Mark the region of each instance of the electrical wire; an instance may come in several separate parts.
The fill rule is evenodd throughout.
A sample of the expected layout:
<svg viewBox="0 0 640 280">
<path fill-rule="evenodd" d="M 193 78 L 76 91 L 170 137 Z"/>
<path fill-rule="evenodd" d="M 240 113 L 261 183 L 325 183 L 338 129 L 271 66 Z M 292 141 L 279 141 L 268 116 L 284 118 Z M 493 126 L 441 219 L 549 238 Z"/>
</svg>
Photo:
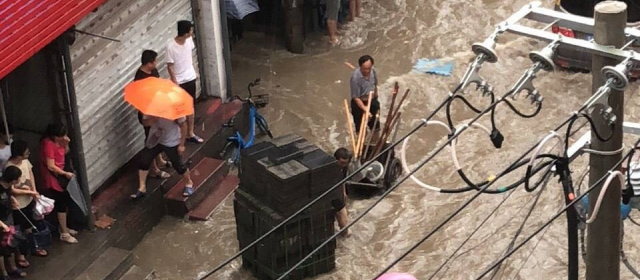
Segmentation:
<svg viewBox="0 0 640 280">
<path fill-rule="evenodd" d="M 475 279 L 480 279 L 485 276 L 493 269 L 509 257 L 528 242 L 545 228 L 549 226 L 556 219 L 585 196 L 589 193 L 595 189 L 605 180 L 609 177 L 608 173 L 607 176 L 603 176 L 600 178 L 583 193 L 564 207 L 558 212 L 552 216 L 549 220 L 531 234 L 502 257 L 495 261 L 476 278 Z M 640 143 L 640 139 L 634 146 L 634 148 L 627 152 L 625 156 L 614 165 L 609 171 L 612 172 L 618 168 L 622 162 L 632 155 Z"/>
<path fill-rule="evenodd" d="M 515 271 L 514 275 L 518 275 L 522 269 L 526 265 L 533 254 L 542 240 L 544 239 L 544 236 L 547 232 L 549 228 L 550 227 L 548 227 L 544 229 L 544 230 L 525 259 L 518 269 Z"/>
<path fill-rule="evenodd" d="M 627 268 L 636 278 L 636 279 L 640 279 L 640 273 L 632 266 L 627 257 L 624 250 L 624 232 L 625 234 L 624 227 L 624 223 L 621 223 L 621 227 L 620 252 L 620 258 L 623 263 Z"/>
<path fill-rule="evenodd" d="M 381 272 L 373 279 L 375 279 L 382 275 L 390 269 L 396 264 L 419 246 L 428 239 L 467 207 L 485 190 L 489 188 L 496 180 L 493 180 L 481 188 L 481 190 L 475 194 L 466 201 L 461 205 L 452 213 L 419 241 L 415 244 L 407 251 L 389 265 Z M 561 128 L 570 123 L 575 121 L 581 111 L 589 107 L 591 98 L 586 102 L 584 103 L 578 111 L 573 113 L 569 118 L 556 127 L 553 131 L 557 131 Z M 524 153 L 515 161 L 511 164 L 513 165 L 520 161 L 536 147 L 540 142 L 539 140 L 534 146 Z M 505 172 L 502 172 L 496 179 L 501 177 L 505 175 Z"/>
<path fill-rule="evenodd" d="M 587 216 L 588 218 L 586 221 L 587 224 L 590 224 L 594 222 L 600 210 L 602 201 L 607 192 L 612 180 L 615 177 L 619 179 L 621 186 L 625 185 L 624 179 L 625 180 L 624 176 L 621 172 L 616 170 L 617 171 L 609 171 L 609 175 L 606 180 L 599 194 L 593 210 L 592 209 L 592 214 Z"/>
<path fill-rule="evenodd" d="M 542 185 L 540 190 L 535 197 L 533 202 L 519 227 L 516 231 L 511 241 L 507 247 L 505 253 L 512 249 L 517 239 L 523 231 L 524 227 L 531 216 L 536 207 L 543 192 L 544 191 L 551 176 L 549 176 L 551 169 L 547 169 L 547 173 L 544 174 L 543 179 L 544 183 Z M 490 279 L 494 279 L 500 269 L 500 265 L 493 270 L 494 271 Z"/>
<path fill-rule="evenodd" d="M 503 199 L 485 218 L 467 237 L 449 256 L 431 275 L 428 279 L 433 279 L 456 255 L 471 239 L 484 225 L 511 196 L 514 192 L 509 192 Z M 548 182 L 550 178 L 551 171 L 550 169 L 545 172 L 542 176 L 543 179 L 539 180 L 543 184 L 543 188 Z"/>
<path fill-rule="evenodd" d="M 470 181 L 463 171 L 457 158 L 456 147 L 457 139 L 454 139 L 450 145 L 451 154 L 454 165 L 456 168 L 458 173 L 468 186 L 456 189 L 442 189 L 426 184 L 414 176 L 416 175 L 411 175 L 410 178 L 419 186 L 428 190 L 444 193 L 459 193 L 474 190 L 479 190 L 481 186 L 487 184 L 489 180 L 483 182 L 479 184 L 476 184 Z M 404 172 L 409 173 L 410 169 L 407 163 L 406 156 L 407 144 L 410 137 L 406 137 L 400 149 L 400 159 Z M 495 194 L 499 194 L 516 187 L 524 182 L 520 180 L 508 186 L 498 188 L 497 190 L 485 190 L 486 193 Z M 422 122 L 425 123 L 424 127 L 431 125 L 438 125 L 444 127 L 450 134 L 453 131 L 444 123 L 440 121 L 427 121 L 423 119 Z M 474 122 L 470 127 L 475 127 L 483 130 L 488 133 L 490 133 L 487 128 L 482 125 Z M 526 164 L 526 162 L 520 162 L 508 171 L 512 171 Z M 536 173 L 541 168 L 551 164 L 547 162 L 535 168 Z M 544 154 L 537 158 L 551 157 L 551 155 Z"/>
</svg>

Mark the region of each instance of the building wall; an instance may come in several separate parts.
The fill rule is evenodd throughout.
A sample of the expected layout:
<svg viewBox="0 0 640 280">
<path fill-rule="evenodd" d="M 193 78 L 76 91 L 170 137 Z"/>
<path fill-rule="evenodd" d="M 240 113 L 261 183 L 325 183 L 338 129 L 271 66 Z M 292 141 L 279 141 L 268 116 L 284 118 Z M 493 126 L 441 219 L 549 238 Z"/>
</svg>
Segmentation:
<svg viewBox="0 0 640 280">
<path fill-rule="evenodd" d="M 191 0 L 110 0 L 77 24 L 76 29 L 117 39 L 122 42 L 115 42 L 78 33 L 76 41 L 71 47 L 72 64 L 81 126 L 90 192 L 94 192 L 99 187 L 117 170 L 130 160 L 143 146 L 143 130 L 137 119 L 135 110 L 123 101 L 123 87 L 133 80 L 134 74 L 140 64 L 140 55 L 144 49 L 153 49 L 159 53 L 158 62 L 161 77 L 168 78 L 164 53 L 165 44 L 177 34 L 176 24 L 178 20 L 192 20 Z M 196 52 L 193 61 L 197 63 Z"/>
</svg>

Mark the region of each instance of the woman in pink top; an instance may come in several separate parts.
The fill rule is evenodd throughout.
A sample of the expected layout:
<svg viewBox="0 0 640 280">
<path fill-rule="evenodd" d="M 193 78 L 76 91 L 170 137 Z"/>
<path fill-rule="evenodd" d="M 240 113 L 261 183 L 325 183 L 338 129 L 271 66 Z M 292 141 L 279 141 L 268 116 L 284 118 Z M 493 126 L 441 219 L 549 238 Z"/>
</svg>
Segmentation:
<svg viewBox="0 0 640 280">
<path fill-rule="evenodd" d="M 77 243 L 78 241 L 74 236 L 77 232 L 67 227 L 67 211 L 69 206 L 72 201 L 70 196 L 66 189 L 66 185 L 61 185 L 59 179 L 70 179 L 76 175 L 71 172 L 65 171 L 65 158 L 70 140 L 68 136 L 66 127 L 62 124 L 50 124 L 47 128 L 46 134 L 41 143 L 41 153 L 42 164 L 41 171 L 45 186 L 51 196 L 55 201 L 54 210 L 57 214 L 58 220 L 60 227 L 60 239 L 65 242 L 70 243 Z"/>
</svg>

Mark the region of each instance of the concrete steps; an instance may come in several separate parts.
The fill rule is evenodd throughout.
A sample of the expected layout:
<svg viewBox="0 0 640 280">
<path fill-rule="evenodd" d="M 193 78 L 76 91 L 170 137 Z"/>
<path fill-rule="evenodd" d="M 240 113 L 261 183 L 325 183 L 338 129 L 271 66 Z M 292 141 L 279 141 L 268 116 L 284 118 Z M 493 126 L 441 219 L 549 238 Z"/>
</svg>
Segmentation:
<svg viewBox="0 0 640 280">
<path fill-rule="evenodd" d="M 187 182 L 182 179 L 172 187 L 164 196 L 166 202 L 168 214 L 180 217 L 184 216 L 190 211 L 196 208 L 215 188 L 225 177 L 228 173 L 229 167 L 224 161 L 206 157 L 203 157 L 191 170 L 191 178 L 194 184 L 194 193 L 188 197 L 183 197 L 183 190 Z"/>
<path fill-rule="evenodd" d="M 127 272 L 132 265 L 132 255 L 131 251 L 126 250 L 113 247 L 109 247 L 83 272 L 79 276 L 74 279 L 79 280 L 117 280 Z"/>
<path fill-rule="evenodd" d="M 188 213 L 189 220 L 197 220 L 204 221 L 208 219 L 220 203 L 234 191 L 237 187 L 239 183 L 238 177 L 230 175 L 224 178 L 219 184 L 214 187 L 213 191 L 209 193 L 205 199 L 195 208 Z"/>
<path fill-rule="evenodd" d="M 118 280 L 156 280 L 157 278 L 152 270 L 147 270 L 142 268 L 135 265 L 134 265 Z"/>
</svg>

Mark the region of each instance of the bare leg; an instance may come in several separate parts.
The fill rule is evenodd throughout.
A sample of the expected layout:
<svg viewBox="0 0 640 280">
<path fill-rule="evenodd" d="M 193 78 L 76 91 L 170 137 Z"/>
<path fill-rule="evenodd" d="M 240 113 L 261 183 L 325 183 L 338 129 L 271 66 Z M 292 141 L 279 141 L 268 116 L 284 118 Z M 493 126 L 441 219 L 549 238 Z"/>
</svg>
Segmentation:
<svg viewBox="0 0 640 280">
<path fill-rule="evenodd" d="M 188 133 L 188 137 L 192 137 L 195 136 L 194 124 L 195 116 L 196 115 L 189 115 L 188 117 L 187 115 Z"/>
<path fill-rule="evenodd" d="M 343 207 L 341 210 L 336 213 L 336 217 L 338 224 L 339 228 L 342 229 L 348 224 L 348 213 L 346 207 Z M 341 233 L 341 236 L 346 237 L 350 236 L 349 231 L 348 229 Z"/>
<path fill-rule="evenodd" d="M 17 268 L 16 263 L 14 257 L 15 254 L 11 254 L 8 258 L 7 261 L 9 265 L 9 270 L 11 271 L 15 271 Z"/>
<path fill-rule="evenodd" d="M 167 162 L 164 158 L 162 153 L 160 153 L 156 158 L 154 163 L 157 168 L 160 169 L 165 166 Z"/>
<path fill-rule="evenodd" d="M 146 181 L 149 171 L 147 170 L 138 170 L 139 180 L 139 186 L 138 191 L 145 193 L 146 191 Z"/>
<path fill-rule="evenodd" d="M 0 256 L 0 271 L 4 277 L 8 277 L 8 272 L 5 265 L 4 257 L 2 256 Z"/>
<path fill-rule="evenodd" d="M 356 7 L 357 9 L 356 1 L 358 0 L 349 0 L 349 15 L 347 19 L 348 21 L 352 21 L 355 19 L 356 15 Z"/>
<path fill-rule="evenodd" d="M 57 215 L 60 228 L 60 233 L 63 234 L 69 234 L 69 229 L 67 226 L 67 213 L 65 212 L 58 212 Z"/>
<path fill-rule="evenodd" d="M 194 191 L 194 187 L 193 182 L 190 176 L 190 170 L 189 172 L 188 168 L 184 174 L 182 174 L 183 178 L 186 182 L 185 187 L 183 191 L 183 196 L 187 197 L 188 196 L 192 195 Z"/>
<path fill-rule="evenodd" d="M 329 35 L 329 39 L 331 44 L 336 44 L 338 41 L 338 37 L 337 32 L 338 34 L 337 25 L 337 21 L 335 20 L 327 20 L 327 28 Z"/>
<path fill-rule="evenodd" d="M 192 186 L 193 188 L 193 182 L 190 176 L 190 171 L 188 168 L 187 171 L 182 175 L 184 179 L 185 179 L 187 183 L 185 184 L 188 186 Z"/>
</svg>

